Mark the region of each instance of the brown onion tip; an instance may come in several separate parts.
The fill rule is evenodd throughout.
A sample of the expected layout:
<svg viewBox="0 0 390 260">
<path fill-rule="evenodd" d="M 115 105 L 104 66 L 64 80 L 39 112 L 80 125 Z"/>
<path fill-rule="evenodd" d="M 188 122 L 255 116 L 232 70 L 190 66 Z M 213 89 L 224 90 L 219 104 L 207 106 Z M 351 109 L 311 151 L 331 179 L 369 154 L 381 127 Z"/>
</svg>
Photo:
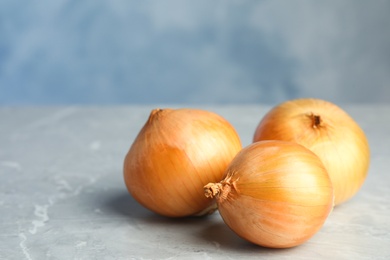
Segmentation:
<svg viewBox="0 0 390 260">
<path fill-rule="evenodd" d="M 320 115 L 317 115 L 312 113 L 312 114 L 309 115 L 309 118 L 310 116 L 312 122 L 312 126 L 313 128 L 317 128 L 317 127 L 321 126 L 322 120 Z"/>
<path fill-rule="evenodd" d="M 220 183 L 210 183 L 204 186 L 205 197 L 206 196 L 208 198 L 213 198 L 220 193 L 222 186 L 222 184 Z"/>
<path fill-rule="evenodd" d="M 149 117 L 148 121 L 151 122 L 153 118 L 157 116 L 157 115 L 163 111 L 163 109 L 157 108 L 155 109 L 153 109 L 150 114 Z"/>
</svg>

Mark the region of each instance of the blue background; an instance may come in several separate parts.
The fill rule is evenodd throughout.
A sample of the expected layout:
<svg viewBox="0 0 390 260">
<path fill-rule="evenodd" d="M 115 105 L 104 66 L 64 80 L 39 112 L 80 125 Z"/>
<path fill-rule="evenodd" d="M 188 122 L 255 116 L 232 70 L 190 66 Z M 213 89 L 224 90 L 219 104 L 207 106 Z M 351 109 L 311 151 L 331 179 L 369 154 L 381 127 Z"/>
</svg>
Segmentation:
<svg viewBox="0 0 390 260">
<path fill-rule="evenodd" d="M 297 97 L 316 97 L 335 102 L 390 102 L 390 1 L 381 0 L 369 1 L 347 0 L 317 1 L 296 0 L 292 1 L 214 1 L 198 0 L 194 1 L 168 0 L 164 1 L 94 0 L 11 0 L 0 0 L 0 105 L 103 104 L 150 104 L 154 103 L 225 104 L 273 103 Z"/>
</svg>

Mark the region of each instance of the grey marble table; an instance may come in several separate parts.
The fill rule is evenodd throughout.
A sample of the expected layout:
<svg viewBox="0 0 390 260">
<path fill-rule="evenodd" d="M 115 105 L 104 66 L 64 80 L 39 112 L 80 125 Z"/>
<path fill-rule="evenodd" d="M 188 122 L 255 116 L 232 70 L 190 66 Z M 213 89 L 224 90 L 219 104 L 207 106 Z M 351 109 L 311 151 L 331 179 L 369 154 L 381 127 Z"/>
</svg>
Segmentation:
<svg viewBox="0 0 390 260">
<path fill-rule="evenodd" d="M 367 134 L 371 146 L 372 158 L 368 178 L 359 193 L 350 201 L 334 209 L 321 231 L 304 244 L 291 249 L 273 250 L 253 245 L 237 237 L 223 222 L 218 213 L 206 218 L 169 219 L 158 216 L 138 205 L 126 191 L 122 174 L 123 159 L 134 138 L 146 120 L 151 109 L 158 106 L 100 107 L 50 107 L 0 108 L 0 259 L 216 259 L 390 259 L 390 105 L 344 105 L 344 109 L 353 116 Z M 244 145 L 248 145 L 258 122 L 270 107 L 260 106 L 208 106 L 198 107 L 216 112 L 228 119 L 236 127 Z"/>
</svg>

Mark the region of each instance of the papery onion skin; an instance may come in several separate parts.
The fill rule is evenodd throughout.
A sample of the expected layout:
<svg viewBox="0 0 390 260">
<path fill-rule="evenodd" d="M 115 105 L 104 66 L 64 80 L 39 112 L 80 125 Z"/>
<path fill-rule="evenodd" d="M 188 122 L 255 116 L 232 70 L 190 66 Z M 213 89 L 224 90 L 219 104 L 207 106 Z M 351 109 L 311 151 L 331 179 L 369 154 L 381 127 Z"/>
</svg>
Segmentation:
<svg viewBox="0 0 390 260">
<path fill-rule="evenodd" d="M 253 141 L 272 140 L 280 140 L 296 142 L 308 148 L 320 157 L 328 171 L 333 184 L 335 196 L 335 205 L 339 205 L 350 199 L 359 191 L 365 180 L 367 175 L 370 161 L 370 151 L 368 141 L 363 131 L 357 123 L 346 112 L 336 105 L 330 102 L 319 99 L 304 98 L 284 102 L 276 106 L 267 113 L 260 122 L 255 131 Z"/>
<path fill-rule="evenodd" d="M 296 143 L 279 141 L 265 141 L 252 144 L 242 150 L 234 159 L 228 168 L 224 178 L 221 182 L 208 184 L 204 188 L 207 197 L 215 197 L 218 205 L 218 209 L 225 223 L 239 236 L 257 245 L 273 248 L 287 248 L 299 245 L 311 238 L 322 227 L 333 207 L 333 188 L 327 172 L 319 158 L 312 152 L 306 148 Z"/>
<path fill-rule="evenodd" d="M 242 148 L 240 138 L 231 124 L 220 116 L 209 111 L 197 109 L 156 109 L 152 111 L 149 118 L 134 141 L 125 157 L 124 166 L 124 178 L 126 186 L 131 195 L 143 206 L 158 214 L 169 217 L 181 217 L 206 214 L 208 210 L 213 211 L 213 202 L 204 197 L 203 186 L 209 182 L 213 182 L 221 180 L 225 170 L 233 158 Z"/>
</svg>

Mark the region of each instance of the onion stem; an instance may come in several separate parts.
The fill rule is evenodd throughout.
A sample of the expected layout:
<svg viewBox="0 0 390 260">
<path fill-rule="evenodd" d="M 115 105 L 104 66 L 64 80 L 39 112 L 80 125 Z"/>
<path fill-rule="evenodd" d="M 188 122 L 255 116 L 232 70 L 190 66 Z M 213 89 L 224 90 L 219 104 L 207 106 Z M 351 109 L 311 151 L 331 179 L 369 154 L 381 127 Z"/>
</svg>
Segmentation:
<svg viewBox="0 0 390 260">
<path fill-rule="evenodd" d="M 312 113 L 310 116 L 312 124 L 313 129 L 314 128 L 318 128 L 321 124 L 322 121 L 320 116 L 318 115 L 316 115 Z"/>
<path fill-rule="evenodd" d="M 221 192 L 222 188 L 222 184 L 220 183 L 210 183 L 204 186 L 205 197 L 206 196 L 208 198 L 213 198 Z"/>
</svg>

